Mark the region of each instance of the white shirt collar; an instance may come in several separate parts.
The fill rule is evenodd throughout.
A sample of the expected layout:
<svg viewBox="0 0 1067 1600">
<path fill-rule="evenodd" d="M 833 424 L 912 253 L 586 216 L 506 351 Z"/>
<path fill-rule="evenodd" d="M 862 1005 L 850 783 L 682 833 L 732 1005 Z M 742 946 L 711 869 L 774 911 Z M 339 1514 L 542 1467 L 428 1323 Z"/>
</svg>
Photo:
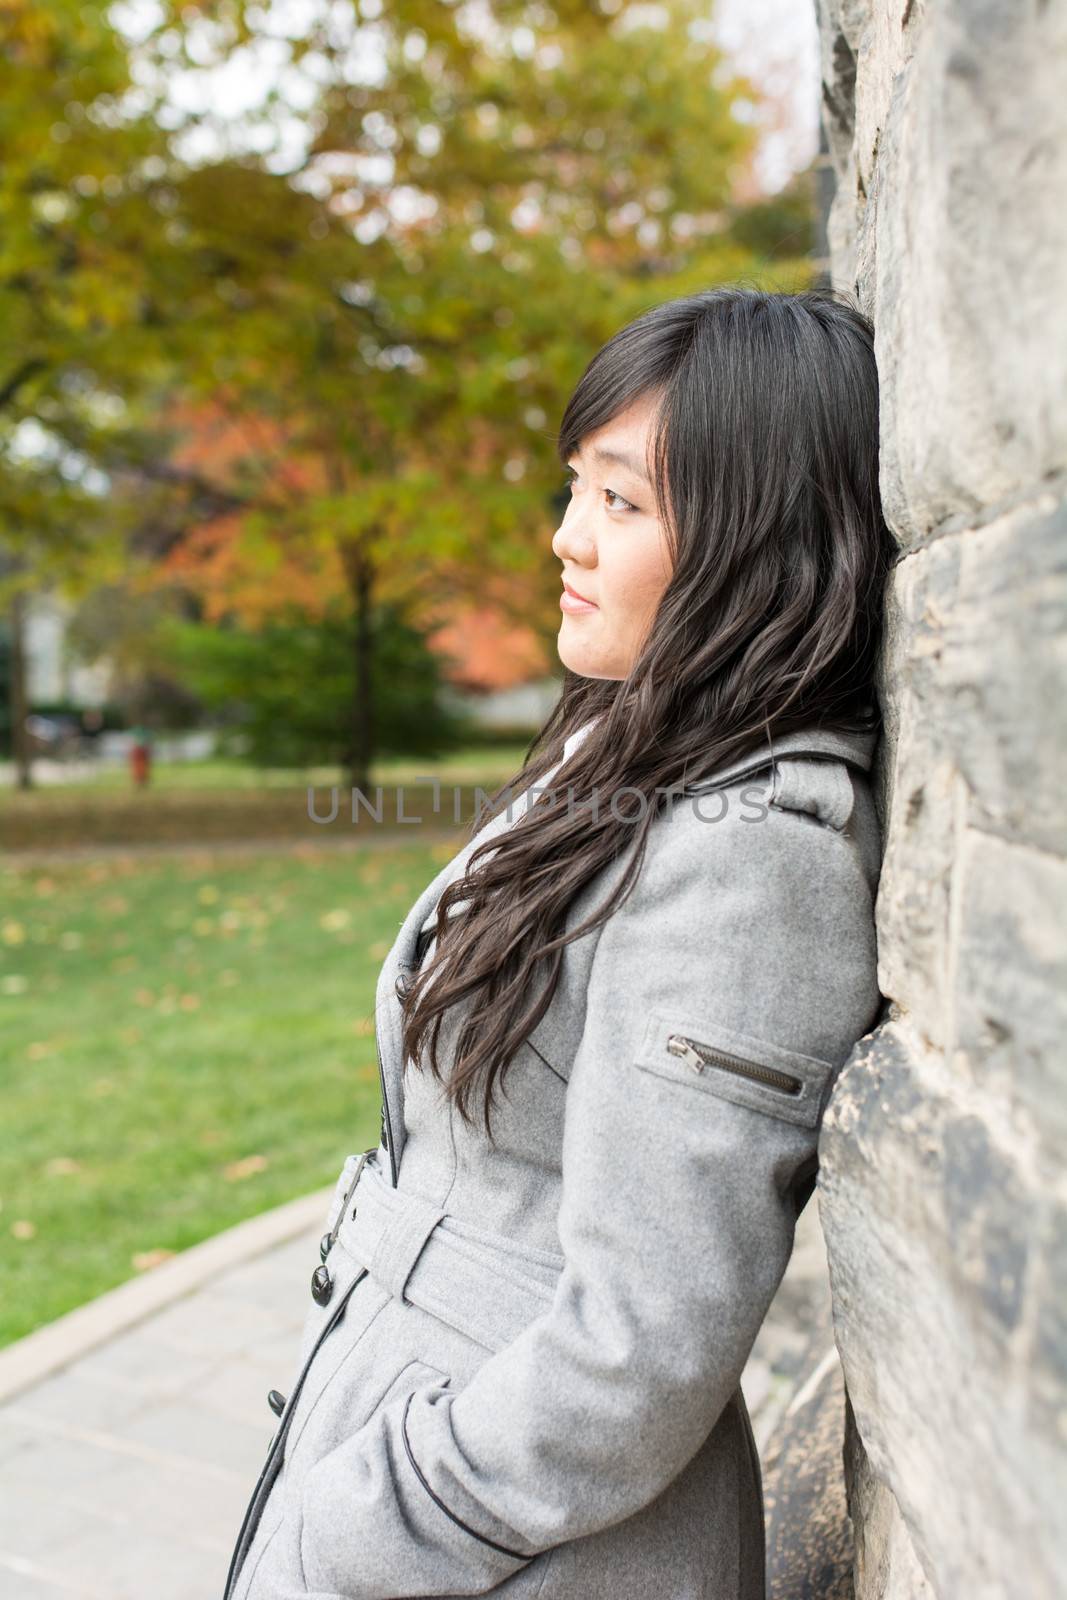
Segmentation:
<svg viewBox="0 0 1067 1600">
<path fill-rule="evenodd" d="M 562 760 L 567 760 L 578 745 L 586 736 L 600 718 L 598 714 L 573 731 L 564 741 Z"/>
</svg>

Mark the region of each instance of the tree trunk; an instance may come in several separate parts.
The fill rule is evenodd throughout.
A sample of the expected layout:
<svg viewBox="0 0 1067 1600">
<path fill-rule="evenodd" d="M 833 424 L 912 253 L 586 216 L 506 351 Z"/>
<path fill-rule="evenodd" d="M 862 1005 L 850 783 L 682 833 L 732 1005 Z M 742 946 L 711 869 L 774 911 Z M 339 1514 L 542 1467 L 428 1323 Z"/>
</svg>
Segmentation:
<svg viewBox="0 0 1067 1600">
<path fill-rule="evenodd" d="M 25 593 L 18 590 L 12 597 L 9 614 L 11 636 L 9 701 L 11 725 L 11 741 L 16 787 L 21 790 L 33 788 L 32 771 L 32 760 L 26 723 L 28 713 L 24 640 L 25 622 Z"/>
<path fill-rule="evenodd" d="M 346 546 L 344 558 L 352 605 L 353 689 L 348 747 L 349 780 L 352 786 L 361 790 L 370 797 L 370 774 L 374 748 L 373 690 L 372 685 L 373 638 L 371 613 L 374 572 L 372 565 L 359 543 Z"/>
</svg>

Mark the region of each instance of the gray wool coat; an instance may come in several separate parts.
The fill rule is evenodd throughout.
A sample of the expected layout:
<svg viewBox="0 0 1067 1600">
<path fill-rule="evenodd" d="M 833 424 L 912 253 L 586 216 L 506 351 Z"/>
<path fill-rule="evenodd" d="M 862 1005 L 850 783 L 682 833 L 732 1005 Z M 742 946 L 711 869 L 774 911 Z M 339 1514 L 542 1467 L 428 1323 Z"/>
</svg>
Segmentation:
<svg viewBox="0 0 1067 1600">
<path fill-rule="evenodd" d="M 874 910 L 881 842 L 868 773 L 874 738 L 811 730 L 730 763 L 655 820 L 636 887 L 607 922 L 566 946 L 559 985 L 546 1015 L 507 1068 L 490 1143 L 453 1113 L 435 1078 L 402 1062 L 399 985 L 416 964 L 416 939 L 478 842 L 518 820 L 503 809 L 430 883 L 405 917 L 377 981 L 376 1020 L 383 1095 L 382 1143 L 345 1160 L 328 1213 L 319 1302 L 311 1298 L 283 1412 L 235 1546 L 224 1600 L 380 1600 L 486 1594 L 524 1600 L 764 1600 L 762 1474 L 739 1378 L 792 1250 L 796 1215 L 814 1189 L 820 1120 L 839 1068 L 880 1012 Z M 626 865 L 621 856 L 584 888 L 571 907 L 571 925 L 602 903 Z M 553 773 L 562 784 L 578 729 Z"/>
</svg>

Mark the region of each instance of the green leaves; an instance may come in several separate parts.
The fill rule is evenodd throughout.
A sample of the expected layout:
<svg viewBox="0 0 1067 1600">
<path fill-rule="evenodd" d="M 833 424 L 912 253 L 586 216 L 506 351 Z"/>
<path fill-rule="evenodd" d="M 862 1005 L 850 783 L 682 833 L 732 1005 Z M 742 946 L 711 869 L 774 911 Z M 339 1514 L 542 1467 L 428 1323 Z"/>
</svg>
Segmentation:
<svg viewBox="0 0 1067 1600">
<path fill-rule="evenodd" d="M 0 561 L 17 559 L 22 578 L 86 587 L 130 557 L 198 595 L 212 617 L 262 618 L 296 604 L 313 617 L 346 590 L 354 549 L 377 597 L 408 607 L 415 622 L 436 597 L 484 596 L 487 575 L 528 573 L 527 622 L 549 639 L 558 625 L 556 568 L 550 553 L 558 475 L 553 433 L 569 391 L 597 347 L 651 303 L 729 278 L 759 281 L 764 265 L 804 278 L 806 193 L 748 208 L 737 199 L 755 135 L 732 111 L 754 88 L 728 71 L 695 0 L 645 7 L 491 0 L 477 29 L 465 9 L 429 0 L 383 0 L 375 15 L 311 0 L 284 34 L 274 13 L 246 2 L 161 4 L 138 20 L 97 0 L 31 1 L 4 9 L 5 48 L 15 65 L 0 113 L 0 516 Z M 237 116 L 211 105 L 212 71 L 239 63 L 262 73 L 262 100 Z"/>
<path fill-rule="evenodd" d="M 311 621 L 294 614 L 281 615 L 258 630 L 210 627 L 173 621 L 165 629 L 170 667 L 195 689 L 209 708 L 235 716 L 249 759 L 264 765 L 285 766 L 346 761 L 349 757 L 347 717 L 353 693 L 353 630 L 351 618 L 339 606 L 324 618 Z M 372 616 L 373 658 L 372 690 L 377 724 L 376 747 L 381 754 L 436 754 L 454 738 L 458 725 L 438 703 L 439 665 L 420 637 L 393 608 L 378 608 Z"/>
</svg>

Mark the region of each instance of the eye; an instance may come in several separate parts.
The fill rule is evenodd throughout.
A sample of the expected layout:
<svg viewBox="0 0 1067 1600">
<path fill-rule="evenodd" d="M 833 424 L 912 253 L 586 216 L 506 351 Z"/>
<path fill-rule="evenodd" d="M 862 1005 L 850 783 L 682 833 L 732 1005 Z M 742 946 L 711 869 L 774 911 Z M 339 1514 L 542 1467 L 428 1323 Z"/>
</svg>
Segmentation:
<svg viewBox="0 0 1067 1600">
<path fill-rule="evenodd" d="M 607 497 L 609 501 L 614 501 L 618 504 L 609 505 L 607 509 L 626 512 L 636 512 L 638 508 L 610 489 L 605 489 L 604 493 Z"/>
<path fill-rule="evenodd" d="M 639 508 L 634 505 L 616 492 L 606 488 L 602 492 L 606 498 L 608 511 L 630 513 L 639 513 Z M 579 475 L 576 469 L 567 467 L 567 475 L 562 481 L 563 487 L 573 489 L 578 481 Z"/>
</svg>

